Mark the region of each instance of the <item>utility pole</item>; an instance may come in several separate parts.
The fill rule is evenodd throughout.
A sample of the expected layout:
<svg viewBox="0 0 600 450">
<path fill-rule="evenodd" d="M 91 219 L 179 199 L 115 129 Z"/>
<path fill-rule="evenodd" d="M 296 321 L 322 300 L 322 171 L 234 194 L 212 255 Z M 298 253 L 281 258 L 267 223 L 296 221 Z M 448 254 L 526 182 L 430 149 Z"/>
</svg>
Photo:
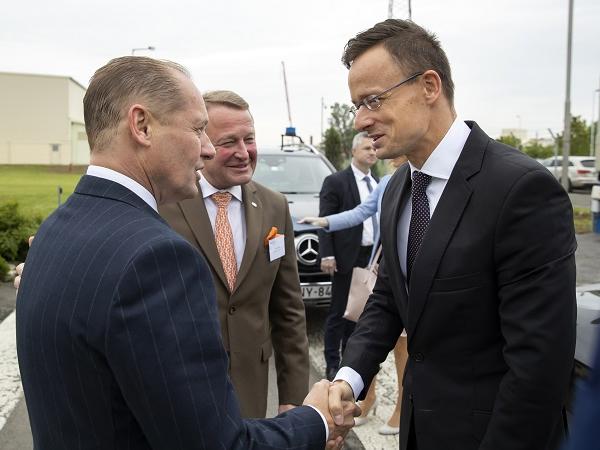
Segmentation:
<svg viewBox="0 0 600 450">
<path fill-rule="evenodd" d="M 388 19 L 389 19 L 393 18 L 394 14 L 393 15 L 394 5 L 394 0 L 389 0 L 388 3 Z M 412 21 L 412 13 L 411 0 L 407 0 L 408 15 L 408 19 Z"/>
<path fill-rule="evenodd" d="M 555 175 L 556 174 L 557 170 L 556 164 L 558 153 L 558 141 L 557 137 L 552 131 L 549 127 L 548 129 L 547 129 L 551 136 L 554 142 L 553 148 L 554 154 L 554 161 L 552 167 L 552 171 Z"/>
<path fill-rule="evenodd" d="M 568 190 L 569 181 L 568 176 L 568 160 L 570 152 L 571 130 L 570 90 L 571 86 L 571 71 L 572 49 L 572 32 L 573 10 L 573 4 L 574 0 L 569 0 L 568 21 L 567 52 L 567 69 L 566 86 L 565 109 L 564 123 L 563 144 L 563 149 L 562 170 L 561 181 L 564 188 Z"/>
<path fill-rule="evenodd" d="M 595 131 L 594 120 L 595 108 L 596 90 L 594 90 L 593 93 L 592 113 L 591 117 L 590 128 L 590 137 L 589 156 L 593 156 L 595 152 Z"/>
<path fill-rule="evenodd" d="M 596 123 L 594 138 L 595 142 L 596 168 L 600 170 L 600 76 L 599 78 L 599 88 L 595 91 L 599 94 L 598 105 L 598 117 Z M 599 176 L 599 182 L 600 180 L 600 174 Z"/>
<path fill-rule="evenodd" d="M 321 129 L 320 140 L 322 141 L 324 137 L 324 111 L 326 107 L 324 101 L 324 97 L 321 97 Z"/>
</svg>

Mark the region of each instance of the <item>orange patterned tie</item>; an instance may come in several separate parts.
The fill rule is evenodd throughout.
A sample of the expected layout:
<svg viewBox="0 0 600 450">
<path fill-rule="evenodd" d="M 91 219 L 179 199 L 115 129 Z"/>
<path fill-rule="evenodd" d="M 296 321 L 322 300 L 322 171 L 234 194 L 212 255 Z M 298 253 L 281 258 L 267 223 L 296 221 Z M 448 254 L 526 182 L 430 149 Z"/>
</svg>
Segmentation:
<svg viewBox="0 0 600 450">
<path fill-rule="evenodd" d="M 228 206 L 233 195 L 229 192 L 216 192 L 210 196 L 218 208 L 215 223 L 215 229 L 214 231 L 216 244 L 222 264 L 231 292 L 233 292 L 237 273 L 237 263 L 234 246 L 233 236 L 231 226 L 228 219 Z"/>
</svg>

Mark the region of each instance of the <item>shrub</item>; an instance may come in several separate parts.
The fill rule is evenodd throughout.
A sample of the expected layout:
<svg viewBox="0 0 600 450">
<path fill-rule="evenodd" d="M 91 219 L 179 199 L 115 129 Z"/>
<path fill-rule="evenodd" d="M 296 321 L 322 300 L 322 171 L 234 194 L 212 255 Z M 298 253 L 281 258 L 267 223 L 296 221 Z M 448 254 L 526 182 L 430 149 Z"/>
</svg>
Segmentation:
<svg viewBox="0 0 600 450">
<path fill-rule="evenodd" d="M 21 213 L 19 210 L 17 201 L 0 204 L 0 257 L 7 261 L 24 261 L 28 250 L 28 237 L 34 234 L 42 221 L 41 217 L 37 216 L 29 217 Z"/>
<path fill-rule="evenodd" d="M 0 281 L 10 281 L 6 278 L 8 278 L 8 273 L 10 269 L 10 268 L 7 262 L 0 255 Z"/>
</svg>

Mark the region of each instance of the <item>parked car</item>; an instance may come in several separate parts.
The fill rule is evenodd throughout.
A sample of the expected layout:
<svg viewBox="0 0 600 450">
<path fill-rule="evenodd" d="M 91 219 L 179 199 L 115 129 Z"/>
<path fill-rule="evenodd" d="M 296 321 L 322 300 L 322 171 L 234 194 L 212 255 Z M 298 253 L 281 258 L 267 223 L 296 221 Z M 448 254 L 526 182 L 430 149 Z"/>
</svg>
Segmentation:
<svg viewBox="0 0 600 450">
<path fill-rule="evenodd" d="M 574 156 L 570 156 L 568 167 L 568 189 L 569 193 L 573 188 L 579 188 L 590 187 L 598 182 L 598 172 L 595 165 L 595 157 Z M 552 158 L 544 159 L 543 164 L 561 183 L 562 173 L 562 157 Z"/>
<path fill-rule="evenodd" d="M 303 299 L 306 305 L 326 306 L 330 303 L 331 293 L 331 277 L 320 270 L 319 243 L 316 227 L 297 223 L 299 219 L 305 216 L 318 216 L 319 208 L 319 194 L 324 178 L 336 171 L 333 165 L 319 152 L 314 147 L 301 143 L 290 145 L 283 145 L 278 148 L 260 148 L 258 153 L 256 169 L 252 179 L 287 196 L 294 227 L 295 248 Z"/>
</svg>

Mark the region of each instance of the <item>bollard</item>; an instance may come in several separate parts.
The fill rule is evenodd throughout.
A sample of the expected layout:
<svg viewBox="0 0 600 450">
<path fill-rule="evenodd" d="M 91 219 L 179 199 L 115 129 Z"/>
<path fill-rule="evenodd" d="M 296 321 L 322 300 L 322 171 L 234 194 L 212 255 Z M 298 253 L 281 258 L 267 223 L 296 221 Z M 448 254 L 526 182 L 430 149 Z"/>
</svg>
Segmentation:
<svg viewBox="0 0 600 450">
<path fill-rule="evenodd" d="M 591 202 L 592 224 L 592 231 L 597 234 L 600 234 L 600 185 L 596 185 L 592 187 L 591 196 Z"/>
</svg>

